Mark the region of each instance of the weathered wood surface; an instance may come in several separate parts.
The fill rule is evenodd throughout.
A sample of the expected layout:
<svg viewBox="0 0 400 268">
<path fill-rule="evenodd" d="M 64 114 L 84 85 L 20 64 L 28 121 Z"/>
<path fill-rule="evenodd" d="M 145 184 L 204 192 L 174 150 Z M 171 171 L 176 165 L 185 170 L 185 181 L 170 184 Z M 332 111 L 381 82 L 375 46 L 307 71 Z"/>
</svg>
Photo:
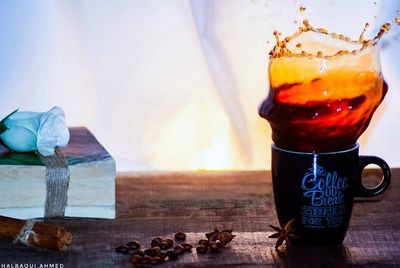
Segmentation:
<svg viewBox="0 0 400 268">
<path fill-rule="evenodd" d="M 268 224 L 277 225 L 272 193 L 270 172 L 225 172 L 153 173 L 119 174 L 117 181 L 117 220 L 75 219 L 58 219 L 53 221 L 64 226 L 76 236 L 68 252 L 61 253 L 19 245 L 13 245 L 7 240 L 0 240 L 0 264 L 28 263 L 32 264 L 61 263 L 66 267 L 131 267 L 127 256 L 114 253 L 114 247 L 134 239 L 140 241 L 144 246 L 148 246 L 151 239 L 156 236 L 171 237 L 176 231 L 182 231 L 188 234 L 187 242 L 194 242 L 215 227 L 233 228 L 237 236 L 228 247 L 218 254 L 197 255 L 195 252 L 185 255 L 176 261 L 170 261 L 156 267 L 258 267 L 274 266 L 283 267 L 346 267 L 350 266 L 383 267 L 400 267 L 400 184 L 399 179 L 400 169 L 395 169 L 393 173 L 392 185 L 382 198 L 367 201 L 362 199 L 355 203 L 352 220 L 343 246 L 338 248 L 310 248 L 298 249 L 280 253 L 274 249 L 274 240 L 267 238 L 272 233 Z"/>
</svg>

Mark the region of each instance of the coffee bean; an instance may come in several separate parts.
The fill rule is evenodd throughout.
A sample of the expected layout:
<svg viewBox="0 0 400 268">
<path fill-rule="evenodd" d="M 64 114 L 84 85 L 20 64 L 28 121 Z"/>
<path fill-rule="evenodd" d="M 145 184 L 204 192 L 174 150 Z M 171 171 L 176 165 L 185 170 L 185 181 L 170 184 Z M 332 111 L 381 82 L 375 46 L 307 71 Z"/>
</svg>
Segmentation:
<svg viewBox="0 0 400 268">
<path fill-rule="evenodd" d="M 161 237 L 158 237 L 154 238 L 151 242 L 151 247 L 160 246 L 160 245 L 163 240 Z"/>
<path fill-rule="evenodd" d="M 161 258 L 156 256 L 156 257 L 151 258 L 151 259 L 150 263 L 153 264 L 158 264 L 162 262 L 162 259 Z"/>
<path fill-rule="evenodd" d="M 147 255 L 153 257 L 159 254 L 161 251 L 160 247 L 152 247 L 154 248 L 147 249 L 143 252 Z"/>
<path fill-rule="evenodd" d="M 167 256 L 164 252 L 161 252 L 157 255 L 155 256 L 158 257 L 163 261 L 165 260 Z"/>
<path fill-rule="evenodd" d="M 163 250 L 165 250 L 171 247 L 169 245 L 167 242 L 163 241 L 164 242 L 160 242 L 162 243 L 158 246 Z"/>
<path fill-rule="evenodd" d="M 175 252 L 179 255 L 183 253 L 184 251 L 184 247 L 180 245 L 178 245 L 173 248 L 174 252 Z"/>
<path fill-rule="evenodd" d="M 131 256 L 129 261 L 133 264 L 141 264 L 143 260 L 143 257 L 139 255 L 133 255 Z"/>
<path fill-rule="evenodd" d="M 171 250 L 170 250 L 166 252 L 166 256 L 167 255 L 169 259 L 173 260 L 177 259 L 178 255 L 175 251 Z"/>
<path fill-rule="evenodd" d="M 198 241 L 198 245 L 202 245 L 207 247 L 209 243 L 209 241 L 205 239 L 202 239 Z"/>
<path fill-rule="evenodd" d="M 136 255 L 145 256 L 145 253 L 141 250 L 138 250 L 134 251 L 131 255 L 131 256 Z"/>
<path fill-rule="evenodd" d="M 207 247 L 204 245 L 198 245 L 196 248 L 197 253 L 198 253 L 202 254 L 207 252 Z"/>
<path fill-rule="evenodd" d="M 136 241 L 133 241 L 129 242 L 125 245 L 128 246 L 130 249 L 135 250 L 139 249 L 141 245 Z"/>
<path fill-rule="evenodd" d="M 181 245 L 184 249 L 186 251 L 192 251 L 190 250 L 194 247 L 190 244 L 186 243 L 182 243 Z"/>
<path fill-rule="evenodd" d="M 162 242 L 166 242 L 170 248 L 171 247 L 172 247 L 174 243 L 175 242 L 171 239 L 166 239 Z"/>
<path fill-rule="evenodd" d="M 149 256 L 146 256 L 142 257 L 142 264 L 147 264 L 151 263 L 151 259 L 153 259 Z"/>
<path fill-rule="evenodd" d="M 178 240 L 182 241 L 186 239 L 186 234 L 182 232 L 179 232 L 175 234 L 174 238 L 177 240 Z"/>
<path fill-rule="evenodd" d="M 115 253 L 116 252 L 124 254 L 128 254 L 129 250 L 130 250 L 129 247 L 128 247 L 124 245 L 122 246 L 120 246 L 115 249 Z"/>
</svg>

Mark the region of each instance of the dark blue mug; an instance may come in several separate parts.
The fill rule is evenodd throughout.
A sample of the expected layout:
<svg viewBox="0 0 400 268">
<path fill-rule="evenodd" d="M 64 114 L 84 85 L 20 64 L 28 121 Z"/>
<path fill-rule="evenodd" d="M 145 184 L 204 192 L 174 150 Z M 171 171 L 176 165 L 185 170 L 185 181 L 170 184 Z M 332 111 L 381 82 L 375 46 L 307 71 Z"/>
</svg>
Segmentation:
<svg viewBox="0 0 400 268">
<path fill-rule="evenodd" d="M 335 152 L 315 153 L 298 152 L 281 149 L 272 145 L 272 175 L 275 205 L 279 221 L 282 226 L 294 219 L 294 238 L 290 241 L 292 245 L 305 246 L 333 246 L 340 245 L 344 239 L 350 220 L 354 197 L 372 197 L 378 195 L 386 190 L 390 184 L 391 174 L 388 164 L 380 158 L 375 156 L 359 156 L 359 146 L 356 144 L 349 149 Z M 362 172 L 368 164 L 374 164 L 379 166 L 383 173 L 383 180 L 375 188 L 366 188 L 362 182 Z"/>
</svg>

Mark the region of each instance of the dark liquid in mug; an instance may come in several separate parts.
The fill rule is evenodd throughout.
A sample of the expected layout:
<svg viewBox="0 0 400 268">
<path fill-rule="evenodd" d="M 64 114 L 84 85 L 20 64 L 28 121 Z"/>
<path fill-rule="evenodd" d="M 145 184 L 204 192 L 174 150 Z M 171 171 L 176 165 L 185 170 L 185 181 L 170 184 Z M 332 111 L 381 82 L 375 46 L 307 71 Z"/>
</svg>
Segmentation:
<svg viewBox="0 0 400 268">
<path fill-rule="evenodd" d="M 354 144 L 368 126 L 373 114 L 385 95 L 388 89 L 387 85 L 380 75 L 377 74 L 369 83 L 370 90 L 365 94 L 349 98 L 337 98 L 322 100 L 313 100 L 315 94 L 323 88 L 323 81 L 319 80 L 313 82 L 306 85 L 302 83 L 292 84 L 285 84 L 277 88 L 271 88 L 269 97 L 262 103 L 259 112 L 260 116 L 268 120 L 272 128 L 272 140 L 278 147 L 297 151 L 312 152 L 322 152 L 342 150 Z M 311 93 L 308 93 L 310 100 L 303 101 L 307 94 L 306 91 Z M 331 87 L 334 87 L 335 81 L 331 81 Z M 296 101 L 297 96 L 296 92 L 298 93 L 300 101 Z M 324 88 L 325 92 L 331 89 Z M 369 85 L 363 85 L 365 88 Z M 356 87 L 360 85 L 353 85 Z"/>
</svg>

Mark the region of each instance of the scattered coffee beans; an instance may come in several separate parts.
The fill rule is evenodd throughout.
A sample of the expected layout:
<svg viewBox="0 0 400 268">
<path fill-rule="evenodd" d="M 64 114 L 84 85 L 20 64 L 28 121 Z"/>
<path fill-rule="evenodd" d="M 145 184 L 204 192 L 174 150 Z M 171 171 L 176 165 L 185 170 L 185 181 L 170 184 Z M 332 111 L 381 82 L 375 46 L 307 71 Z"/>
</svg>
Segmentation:
<svg viewBox="0 0 400 268">
<path fill-rule="evenodd" d="M 174 247 L 174 242 L 171 238 L 164 239 L 160 237 L 157 237 L 151 240 L 151 248 L 140 250 L 141 244 L 134 240 L 129 242 L 124 245 L 115 248 L 115 252 L 126 254 L 130 253 L 131 255 L 129 260 L 132 264 L 139 265 L 145 265 L 145 266 L 158 264 L 165 261 L 178 259 L 176 258 L 181 255 L 192 250 L 193 246 L 188 243 L 183 243 Z M 204 254 L 210 252 L 219 252 L 219 250 L 231 242 L 235 235 L 232 235 L 232 229 L 227 229 L 220 231 L 214 228 L 214 232 L 206 233 L 206 239 L 200 239 L 196 248 L 196 252 L 199 254 Z M 174 235 L 174 239 L 178 241 L 182 241 L 186 239 L 186 234 L 182 232 L 179 232 Z"/>
</svg>

